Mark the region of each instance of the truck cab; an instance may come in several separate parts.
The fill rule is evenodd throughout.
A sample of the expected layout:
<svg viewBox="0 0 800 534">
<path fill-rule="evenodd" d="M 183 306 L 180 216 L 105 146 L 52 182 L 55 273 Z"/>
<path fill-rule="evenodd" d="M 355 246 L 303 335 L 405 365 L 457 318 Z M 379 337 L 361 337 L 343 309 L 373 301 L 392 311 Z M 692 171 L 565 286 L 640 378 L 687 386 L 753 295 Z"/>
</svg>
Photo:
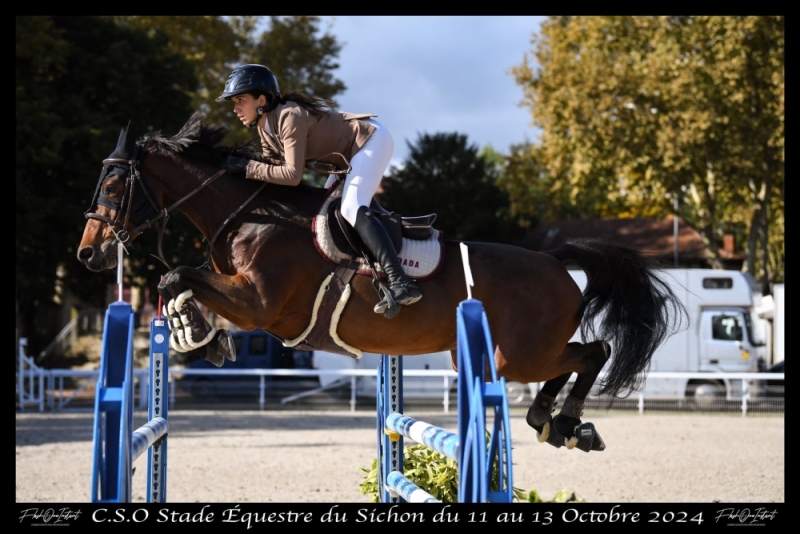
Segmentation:
<svg viewBox="0 0 800 534">
<path fill-rule="evenodd" d="M 699 371 L 748 372 L 758 371 L 758 359 L 761 355 L 761 347 L 766 344 L 754 328 L 752 317 L 743 310 L 719 309 L 704 309 L 700 317 L 700 327 L 701 336 L 699 366 Z"/>
</svg>

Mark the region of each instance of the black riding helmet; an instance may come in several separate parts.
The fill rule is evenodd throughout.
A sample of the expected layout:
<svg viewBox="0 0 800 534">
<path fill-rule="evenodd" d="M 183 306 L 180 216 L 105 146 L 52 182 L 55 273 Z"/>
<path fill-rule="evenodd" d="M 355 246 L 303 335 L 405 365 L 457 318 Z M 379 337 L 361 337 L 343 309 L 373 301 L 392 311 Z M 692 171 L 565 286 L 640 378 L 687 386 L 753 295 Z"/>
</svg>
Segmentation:
<svg viewBox="0 0 800 534">
<path fill-rule="evenodd" d="M 281 97 L 277 80 L 273 73 L 265 66 L 257 64 L 247 64 L 238 67 L 232 71 L 227 80 L 222 94 L 215 101 L 229 100 L 234 96 L 246 93 L 265 94 L 268 102 L 264 110 L 265 112 L 270 111 L 279 103 Z"/>
</svg>

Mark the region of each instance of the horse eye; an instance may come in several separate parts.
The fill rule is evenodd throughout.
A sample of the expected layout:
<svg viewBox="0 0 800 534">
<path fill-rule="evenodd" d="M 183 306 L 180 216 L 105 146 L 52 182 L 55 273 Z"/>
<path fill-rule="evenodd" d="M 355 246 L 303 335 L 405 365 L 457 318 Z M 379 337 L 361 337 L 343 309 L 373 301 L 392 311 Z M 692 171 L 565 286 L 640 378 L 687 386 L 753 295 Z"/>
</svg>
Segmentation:
<svg viewBox="0 0 800 534">
<path fill-rule="evenodd" d="M 115 185 L 107 185 L 106 188 L 106 194 L 110 194 L 115 192 L 117 188 Z"/>
</svg>

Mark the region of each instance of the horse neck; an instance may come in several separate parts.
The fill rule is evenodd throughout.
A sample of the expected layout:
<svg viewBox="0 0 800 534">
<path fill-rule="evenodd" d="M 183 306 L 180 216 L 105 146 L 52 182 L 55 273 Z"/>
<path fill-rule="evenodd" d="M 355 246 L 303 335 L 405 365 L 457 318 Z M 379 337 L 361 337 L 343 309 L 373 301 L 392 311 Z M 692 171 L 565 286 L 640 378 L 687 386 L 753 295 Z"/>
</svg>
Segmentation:
<svg viewBox="0 0 800 534">
<path fill-rule="evenodd" d="M 145 186 L 149 189 L 156 198 L 161 210 L 167 210 L 169 215 L 175 211 L 179 211 L 188 217 L 197 229 L 209 240 L 216 228 L 224 221 L 224 207 L 226 200 L 223 195 L 216 204 L 209 194 L 214 183 L 197 190 L 205 179 L 214 175 L 213 171 L 204 176 L 199 172 L 195 175 L 184 168 L 172 166 L 165 169 L 152 163 L 155 158 L 149 157 L 143 161 L 142 174 Z M 214 182 L 218 181 L 223 177 L 219 177 Z"/>
<path fill-rule="evenodd" d="M 209 243 L 221 228 L 231 222 L 235 215 L 241 217 L 256 210 L 260 213 L 259 224 L 275 226 L 279 233 L 310 229 L 311 220 L 324 195 L 322 190 L 311 188 L 289 187 L 248 180 L 240 176 L 222 175 L 201 189 L 195 191 L 203 182 L 214 175 L 218 170 L 206 165 L 189 165 L 182 161 L 177 167 L 173 164 L 166 169 L 144 168 L 146 176 L 157 177 L 149 187 L 156 190 L 156 196 L 160 197 L 163 208 L 168 208 L 188 195 L 193 195 L 175 208 L 185 214 L 204 236 Z M 290 220 L 294 224 L 286 225 L 286 220 Z"/>
</svg>

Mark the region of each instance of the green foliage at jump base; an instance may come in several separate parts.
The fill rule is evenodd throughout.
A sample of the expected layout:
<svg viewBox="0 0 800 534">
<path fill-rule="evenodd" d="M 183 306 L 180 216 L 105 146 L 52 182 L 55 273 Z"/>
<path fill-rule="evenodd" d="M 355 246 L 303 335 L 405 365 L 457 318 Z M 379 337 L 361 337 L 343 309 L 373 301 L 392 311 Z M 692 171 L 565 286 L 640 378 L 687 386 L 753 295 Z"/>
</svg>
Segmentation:
<svg viewBox="0 0 800 534">
<path fill-rule="evenodd" d="M 459 479 L 457 462 L 434 450 L 422 444 L 415 444 L 404 448 L 404 475 L 415 484 L 443 503 L 458 503 L 458 483 Z M 575 494 L 565 489 L 560 491 L 550 500 L 544 500 L 534 488 L 527 492 L 518 488 L 513 488 L 514 501 L 521 502 L 539 503 L 548 502 L 585 502 L 585 499 L 578 498 Z M 372 463 L 371 469 L 359 468 L 362 472 L 366 473 L 364 481 L 360 485 L 361 494 L 370 495 L 370 502 L 375 503 L 379 502 L 378 465 L 377 457 Z M 491 486 L 496 488 L 498 481 L 498 472 L 496 464 L 492 474 Z"/>
</svg>

